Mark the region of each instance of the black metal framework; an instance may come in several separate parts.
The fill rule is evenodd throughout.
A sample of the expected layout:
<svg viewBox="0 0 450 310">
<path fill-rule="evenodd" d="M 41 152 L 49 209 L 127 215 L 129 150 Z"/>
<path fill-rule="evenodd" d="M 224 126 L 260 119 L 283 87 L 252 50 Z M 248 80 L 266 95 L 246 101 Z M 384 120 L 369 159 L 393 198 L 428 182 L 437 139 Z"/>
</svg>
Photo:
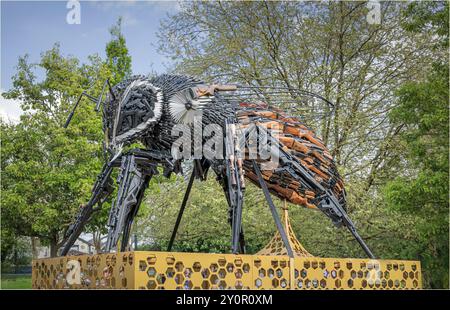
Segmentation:
<svg viewBox="0 0 450 310">
<path fill-rule="evenodd" d="M 253 166 L 258 178 L 259 183 L 262 189 L 267 202 L 268 202 L 271 213 L 281 237 L 289 257 L 294 257 L 294 254 L 292 248 L 285 230 L 282 224 L 279 216 L 268 189 L 266 183 L 265 183 L 258 165 L 254 159 L 252 162 Z"/>
<path fill-rule="evenodd" d="M 171 236 L 167 250 L 169 252 L 171 251 L 181 220 L 190 194 L 195 177 L 196 173 L 196 169 L 194 165 L 194 167 L 191 176 L 189 180 L 185 194 L 179 211 L 173 231 Z"/>
<path fill-rule="evenodd" d="M 168 252 L 172 249 L 190 194 L 195 179 L 205 180 L 210 167 L 214 170 L 223 188 L 229 208 L 229 221 L 231 228 L 231 253 L 246 253 L 242 220 L 245 186 L 243 165 L 251 165 L 257 177 L 257 184 L 261 187 L 289 256 L 293 257 L 293 251 L 257 162 L 243 158 L 236 132 L 240 124 L 237 115 L 240 103 L 258 102 L 262 100 L 267 104 L 277 103 L 290 111 L 311 111 L 305 114 L 328 118 L 334 109 L 334 105 L 325 98 L 311 92 L 281 87 L 260 87 L 229 85 L 213 85 L 205 88 L 205 83 L 192 77 L 164 75 L 150 79 L 140 76 L 132 77 L 112 87 L 107 79 L 103 85 L 102 92 L 98 98 L 83 92 L 78 98 L 64 126 L 68 126 L 83 96 L 95 103 L 97 111 L 103 105 L 103 129 L 105 133 L 104 154 L 113 154 L 103 168 L 94 186 L 90 200 L 80 211 L 74 223 L 67 229 L 61 254 L 66 255 L 92 216 L 112 194 L 114 190 L 114 182 L 111 175 L 114 168 L 119 168 L 117 197 L 112 204 L 108 221 L 109 230 L 104 251 L 108 252 L 117 250 L 120 242 L 120 250 L 125 251 L 128 247 L 132 226 L 149 183 L 154 175 L 158 174 L 158 167 L 163 168 L 165 177 L 181 172 L 180 160 L 172 157 L 171 148 L 175 139 L 170 133 L 179 120 L 191 119 L 186 116 L 193 109 L 203 113 L 202 126 L 210 124 L 220 124 L 225 133 L 223 140 L 223 159 L 210 161 L 205 158 L 193 159 L 193 168 L 168 246 Z M 288 153 L 276 138 L 266 132 L 271 144 L 277 147 L 280 152 L 280 167 L 276 170 L 288 172 L 305 189 L 313 191 L 316 195 L 314 204 L 338 226 L 343 225 L 347 227 L 369 257 L 375 257 L 357 232 L 355 227 L 345 211 L 345 195 L 343 204 L 330 189 L 316 180 L 301 163 Z M 137 141 L 143 142 L 145 149 L 135 149 L 122 153 L 122 147 Z M 304 96 L 321 100 L 327 104 L 323 108 L 301 101 Z M 107 88 L 109 91 L 106 102 L 102 99 Z M 188 90 L 191 96 L 178 96 Z M 264 131 L 264 128 L 258 128 L 258 132 Z"/>
<path fill-rule="evenodd" d="M 120 168 L 120 171 L 117 182 L 119 187 L 117 198 L 113 201 L 109 216 L 108 223 L 109 228 L 106 245 L 104 251 L 109 252 L 116 249 L 120 238 L 121 240 L 121 250 L 125 251 L 128 245 L 132 224 L 141 204 L 146 189 L 153 175 L 158 173 L 156 168 L 159 166 L 167 166 L 167 162 L 161 158 L 160 154 L 152 153 L 154 152 L 139 149 L 135 149 L 123 154 L 119 153 L 115 156 L 104 166 L 102 171 L 98 177 L 93 189 L 91 198 L 87 204 L 81 209 L 79 214 L 74 223 L 68 229 L 65 234 L 65 240 L 64 245 L 61 251 L 61 255 L 66 255 L 81 233 L 84 227 L 90 220 L 93 214 L 100 209 L 102 205 L 114 191 L 113 182 L 111 175 L 114 168 Z"/>
</svg>

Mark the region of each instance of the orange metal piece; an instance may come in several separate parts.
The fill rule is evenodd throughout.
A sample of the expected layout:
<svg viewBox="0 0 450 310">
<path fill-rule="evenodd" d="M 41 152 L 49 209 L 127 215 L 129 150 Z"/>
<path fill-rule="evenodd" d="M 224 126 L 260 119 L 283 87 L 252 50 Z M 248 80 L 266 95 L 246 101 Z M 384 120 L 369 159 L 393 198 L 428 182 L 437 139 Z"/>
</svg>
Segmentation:
<svg viewBox="0 0 450 310">
<path fill-rule="evenodd" d="M 257 111 L 253 112 L 258 116 L 267 118 L 272 119 L 277 119 L 277 113 L 270 111 L 265 110 L 267 111 L 262 110 L 264 111 Z"/>
</svg>

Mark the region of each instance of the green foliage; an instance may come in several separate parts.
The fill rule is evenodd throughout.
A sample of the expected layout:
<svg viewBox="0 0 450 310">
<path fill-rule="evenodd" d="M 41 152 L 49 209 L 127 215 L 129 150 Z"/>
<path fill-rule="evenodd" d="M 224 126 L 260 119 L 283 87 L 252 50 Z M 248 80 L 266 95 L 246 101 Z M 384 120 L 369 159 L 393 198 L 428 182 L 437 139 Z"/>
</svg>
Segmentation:
<svg viewBox="0 0 450 310">
<path fill-rule="evenodd" d="M 18 124 L 1 123 L 2 132 L 2 229 L 6 227 L 18 235 L 35 236 L 50 244 L 54 255 L 63 230 L 72 220 L 79 207 L 89 196 L 93 181 L 101 166 L 101 147 L 102 133 L 100 116 L 94 112 L 92 104 L 83 99 L 68 129 L 62 128 L 71 107 L 84 88 L 98 94 L 102 86 L 102 82 L 110 72 L 97 57 L 91 57 L 88 64 L 80 64 L 76 58 L 62 56 L 57 45 L 43 54 L 38 64 L 30 64 L 26 57 L 20 58 L 17 73 L 13 78 L 13 88 L 3 96 L 21 101 L 21 106 L 25 113 Z M 43 81 L 38 81 L 34 72 L 39 69 L 45 72 Z"/>
<path fill-rule="evenodd" d="M 229 253 L 230 249 L 230 226 L 227 221 L 228 215 L 228 207 L 223 190 L 211 173 L 210 177 L 204 182 L 195 181 L 193 187 L 190 198 L 182 219 L 174 245 L 173 250 L 178 251 Z M 187 184 L 182 177 L 174 177 L 168 181 L 158 179 L 153 181 L 144 205 L 141 209 L 136 230 L 141 239 L 140 241 L 149 244 L 148 248 L 162 250 L 166 250 Z M 246 191 L 246 201 L 243 216 L 248 252 L 253 253 L 259 250 L 272 236 L 274 232 L 273 220 L 260 192 L 255 186 L 248 185 Z"/>
<path fill-rule="evenodd" d="M 128 53 L 128 49 L 126 45 L 126 42 L 121 30 L 122 18 L 119 18 L 114 26 L 110 28 L 111 39 L 106 46 L 106 53 L 107 57 L 106 62 L 108 66 L 112 73 L 112 77 L 111 80 L 112 84 L 115 84 L 126 78 L 130 76 L 132 72 L 131 67 L 131 57 Z"/>
<path fill-rule="evenodd" d="M 112 39 L 106 46 L 107 61 L 95 55 L 90 56 L 87 63 L 81 64 L 76 57 L 61 55 L 58 44 L 43 54 L 38 64 L 31 64 L 26 56 L 19 58 L 16 74 L 13 78 L 13 88 L 2 95 L 7 98 L 20 100 L 22 109 L 26 112 L 18 124 L 8 124 L 1 120 L 2 139 L 1 143 L 2 167 L 2 253 L 9 253 L 14 245 L 12 236 L 18 235 L 39 237 L 43 242 L 51 245 L 51 254 L 55 255 L 64 230 L 72 222 L 80 206 L 89 199 L 95 178 L 100 171 L 103 159 L 101 143 L 103 139 L 101 116 L 95 112 L 92 103 L 85 98 L 81 101 L 67 130 L 62 127 L 73 105 L 83 90 L 94 96 L 98 96 L 105 80 L 109 78 L 113 84 L 131 74 L 131 61 L 121 30 L 121 18 L 116 25 L 110 29 Z M 106 230 L 105 223 L 107 218 L 109 202 L 96 214 L 86 229 L 98 236 Z M 42 80 L 38 80 L 35 73 L 39 70 L 45 73 Z"/>
<path fill-rule="evenodd" d="M 6 227 L 2 227 L 1 232 L 1 262 L 3 263 L 11 252 L 14 247 L 15 243 L 15 237 L 11 230 Z"/>
<path fill-rule="evenodd" d="M 21 236 L 14 235 L 7 228 L 2 230 L 2 250 L 1 273 L 13 273 L 20 270 L 21 267 L 28 266 L 31 264 L 32 257 L 32 253 L 30 245 L 30 238 Z M 3 243 L 9 244 L 6 248 L 5 248 Z"/>
<path fill-rule="evenodd" d="M 397 92 L 398 104 L 391 112 L 389 116 L 391 121 L 404 126 L 399 142 L 403 146 L 401 156 L 402 160 L 406 162 L 406 169 L 395 178 L 387 183 L 384 189 L 385 196 L 390 208 L 397 210 L 403 214 L 413 213 L 423 219 L 417 224 L 418 240 L 418 247 L 409 249 L 413 253 L 419 256 L 423 264 L 424 274 L 427 285 L 437 288 L 448 287 L 449 279 L 449 212 L 448 198 L 449 192 L 449 77 L 448 59 L 446 55 L 445 57 L 435 62 L 431 71 L 423 81 L 405 83 Z M 406 27 L 411 31 L 423 33 L 441 37 L 441 43 L 433 48 L 441 48 L 446 51 L 448 44 L 448 2 L 444 3 L 414 3 L 409 6 L 410 19 Z"/>
<path fill-rule="evenodd" d="M 181 10 L 164 22 L 161 31 L 161 50 L 178 61 L 177 71 L 203 77 L 207 80 L 229 81 L 262 86 L 277 85 L 300 88 L 317 92 L 336 103 L 335 114 L 317 124 L 325 141 L 331 148 L 346 182 L 349 215 L 377 257 L 388 259 L 413 259 L 422 261 L 425 287 L 448 287 L 448 150 L 448 54 L 448 2 L 414 3 L 410 4 L 382 2 L 382 25 L 367 25 L 367 8 L 360 2 L 184 2 Z M 55 249 L 64 229 L 73 219 L 79 205 L 87 201 L 95 178 L 102 164 L 102 134 L 100 117 L 86 99 L 82 101 L 68 129 L 61 128 L 77 96 L 86 88 L 93 94 L 99 94 L 104 79 L 109 77 L 114 84 L 131 74 L 131 61 L 119 21 L 110 30 L 112 38 L 106 47 L 106 61 L 94 56 L 84 65 L 75 58 L 62 56 L 57 46 L 43 54 L 39 63 L 31 64 L 26 56 L 19 59 L 13 87 L 3 96 L 21 100 L 25 113 L 18 124 L 1 123 L 2 205 L 2 263 L 19 245 L 16 236 L 38 236 Z M 211 174 L 206 182 L 195 182 L 173 249 L 179 251 L 226 253 L 230 251 L 230 227 L 227 221 L 227 205 L 222 188 Z M 181 177 L 164 178 L 159 174 L 153 178 L 133 229 L 138 236 L 141 250 L 166 250 L 187 182 Z M 293 228 L 302 244 L 314 255 L 326 257 L 365 257 L 360 247 L 345 229 L 337 229 L 323 214 L 291 205 L 290 212 Z M 255 253 L 267 243 L 275 232 L 275 226 L 261 190 L 249 183 L 246 188 L 243 220 L 248 252 Z M 108 206 L 107 204 L 88 227 L 89 231 L 104 232 Z M 43 80 L 36 79 L 36 69 L 45 72 Z"/>
<path fill-rule="evenodd" d="M 420 241 L 422 248 L 418 249 L 427 277 L 432 287 L 448 287 L 448 267 L 449 223 L 448 219 L 449 167 L 448 157 L 449 147 L 449 110 L 448 103 L 449 93 L 448 66 L 436 64 L 434 70 L 425 82 L 412 82 L 404 85 L 398 92 L 399 104 L 390 114 L 392 121 L 404 124 L 406 128 L 401 137 L 401 141 L 404 146 L 404 156 L 409 164 L 409 170 L 386 184 L 385 191 L 387 200 L 391 207 L 405 213 L 413 213 L 421 216 L 425 221 L 417 225 Z"/>
<path fill-rule="evenodd" d="M 389 121 L 385 113 L 395 106 L 394 91 L 406 81 L 416 79 L 429 67 L 436 54 L 425 47 L 438 41 L 433 37 L 424 37 L 401 29 L 402 11 L 407 7 L 407 3 L 387 1 L 381 3 L 382 24 L 370 25 L 367 21 L 367 8 L 363 2 L 351 1 L 278 1 L 204 2 L 182 2 L 181 10 L 162 21 L 160 29 L 160 50 L 175 61 L 177 72 L 199 76 L 208 81 L 230 82 L 262 87 L 277 86 L 307 90 L 320 94 L 335 104 L 334 113 L 324 115 L 329 109 L 306 97 L 291 96 L 294 109 L 288 112 L 304 120 L 316 131 L 330 149 L 337 163 L 344 172 L 344 177 L 357 177 L 369 188 L 396 162 L 388 160 L 394 152 L 395 144 L 391 143 L 399 131 Z M 313 114 L 299 107 L 314 106 Z"/>
<path fill-rule="evenodd" d="M 422 260 L 425 287 L 448 287 L 448 157 L 448 83 L 439 78 L 429 85 L 409 81 L 421 81 L 437 59 L 442 59 L 443 67 L 448 67 L 447 52 L 441 48 L 448 45 L 448 2 L 412 2 L 414 3 L 386 2 L 381 3 L 382 21 L 380 25 L 367 25 L 367 9 L 363 2 L 184 2 L 180 10 L 163 21 L 160 30 L 160 50 L 177 62 L 176 71 L 200 76 L 208 80 L 266 86 L 272 85 L 301 88 L 321 94 L 335 103 L 334 115 L 311 124 L 330 148 L 346 181 L 349 214 L 363 237 L 379 258 Z M 292 206 L 290 211 L 294 229 L 305 247 L 315 255 L 330 257 L 365 257 L 360 248 L 345 229 L 336 229 L 323 214 Z M 246 192 L 244 212 L 255 212 L 257 221 L 264 221 L 253 234 L 247 233 L 247 239 L 265 239 L 254 246 L 253 251 L 269 240 L 273 231 L 272 218 L 259 216 L 268 206 L 256 203 L 258 195 L 247 195 L 253 191 L 250 186 Z M 199 214 L 191 215 L 187 214 L 183 221 L 194 231 L 202 229 L 197 224 Z M 168 204 L 166 213 L 171 212 L 174 221 L 178 208 Z M 205 243 L 214 234 L 204 233 L 197 237 Z M 227 203 L 220 197 L 220 209 L 213 213 L 223 212 Z M 442 71 L 437 75 L 442 77 L 449 74 Z M 202 189 L 206 197 L 210 197 L 207 189 Z M 227 232 L 226 224 L 220 222 L 221 227 Z M 250 224 L 244 218 L 244 227 Z"/>
<path fill-rule="evenodd" d="M 409 31 L 419 33 L 425 33 L 433 35 L 439 35 L 442 39 L 440 43 L 441 47 L 448 47 L 449 21 L 449 5 L 448 1 L 416 1 L 409 4 L 404 13 L 405 20 L 403 24 L 404 28 Z"/>
</svg>

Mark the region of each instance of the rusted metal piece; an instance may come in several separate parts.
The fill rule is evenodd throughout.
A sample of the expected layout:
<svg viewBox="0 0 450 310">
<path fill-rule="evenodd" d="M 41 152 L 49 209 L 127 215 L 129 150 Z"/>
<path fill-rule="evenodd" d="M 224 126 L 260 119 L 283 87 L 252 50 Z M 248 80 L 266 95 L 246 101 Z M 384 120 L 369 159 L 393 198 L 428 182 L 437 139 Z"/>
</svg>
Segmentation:
<svg viewBox="0 0 450 310">
<path fill-rule="evenodd" d="M 196 88 L 196 94 L 198 97 L 207 96 L 214 96 L 215 92 L 218 91 L 233 91 L 237 90 L 237 86 L 235 85 L 229 85 L 211 84 L 213 85 L 204 86 L 200 86 Z"/>
</svg>

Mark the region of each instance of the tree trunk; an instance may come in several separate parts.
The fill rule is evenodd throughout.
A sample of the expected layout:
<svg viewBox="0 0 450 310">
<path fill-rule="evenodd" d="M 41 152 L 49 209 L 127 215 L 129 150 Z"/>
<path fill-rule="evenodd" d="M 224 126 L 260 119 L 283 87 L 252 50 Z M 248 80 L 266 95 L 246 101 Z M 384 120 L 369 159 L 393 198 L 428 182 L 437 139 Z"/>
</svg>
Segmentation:
<svg viewBox="0 0 450 310">
<path fill-rule="evenodd" d="M 94 232 L 93 235 L 93 244 L 95 248 L 96 253 L 101 253 L 101 233 L 99 232 Z"/>
<path fill-rule="evenodd" d="M 18 268 L 18 256 L 17 245 L 15 245 L 14 248 L 14 255 L 13 259 L 14 267 L 14 273 L 17 274 Z"/>
<path fill-rule="evenodd" d="M 31 237 L 32 254 L 32 258 L 35 259 L 39 258 L 38 257 L 38 250 L 37 248 L 39 241 L 37 237 Z"/>
<path fill-rule="evenodd" d="M 58 248 L 58 244 L 57 237 L 55 236 L 51 238 L 50 243 L 50 257 L 56 257 L 57 255 Z"/>
</svg>

